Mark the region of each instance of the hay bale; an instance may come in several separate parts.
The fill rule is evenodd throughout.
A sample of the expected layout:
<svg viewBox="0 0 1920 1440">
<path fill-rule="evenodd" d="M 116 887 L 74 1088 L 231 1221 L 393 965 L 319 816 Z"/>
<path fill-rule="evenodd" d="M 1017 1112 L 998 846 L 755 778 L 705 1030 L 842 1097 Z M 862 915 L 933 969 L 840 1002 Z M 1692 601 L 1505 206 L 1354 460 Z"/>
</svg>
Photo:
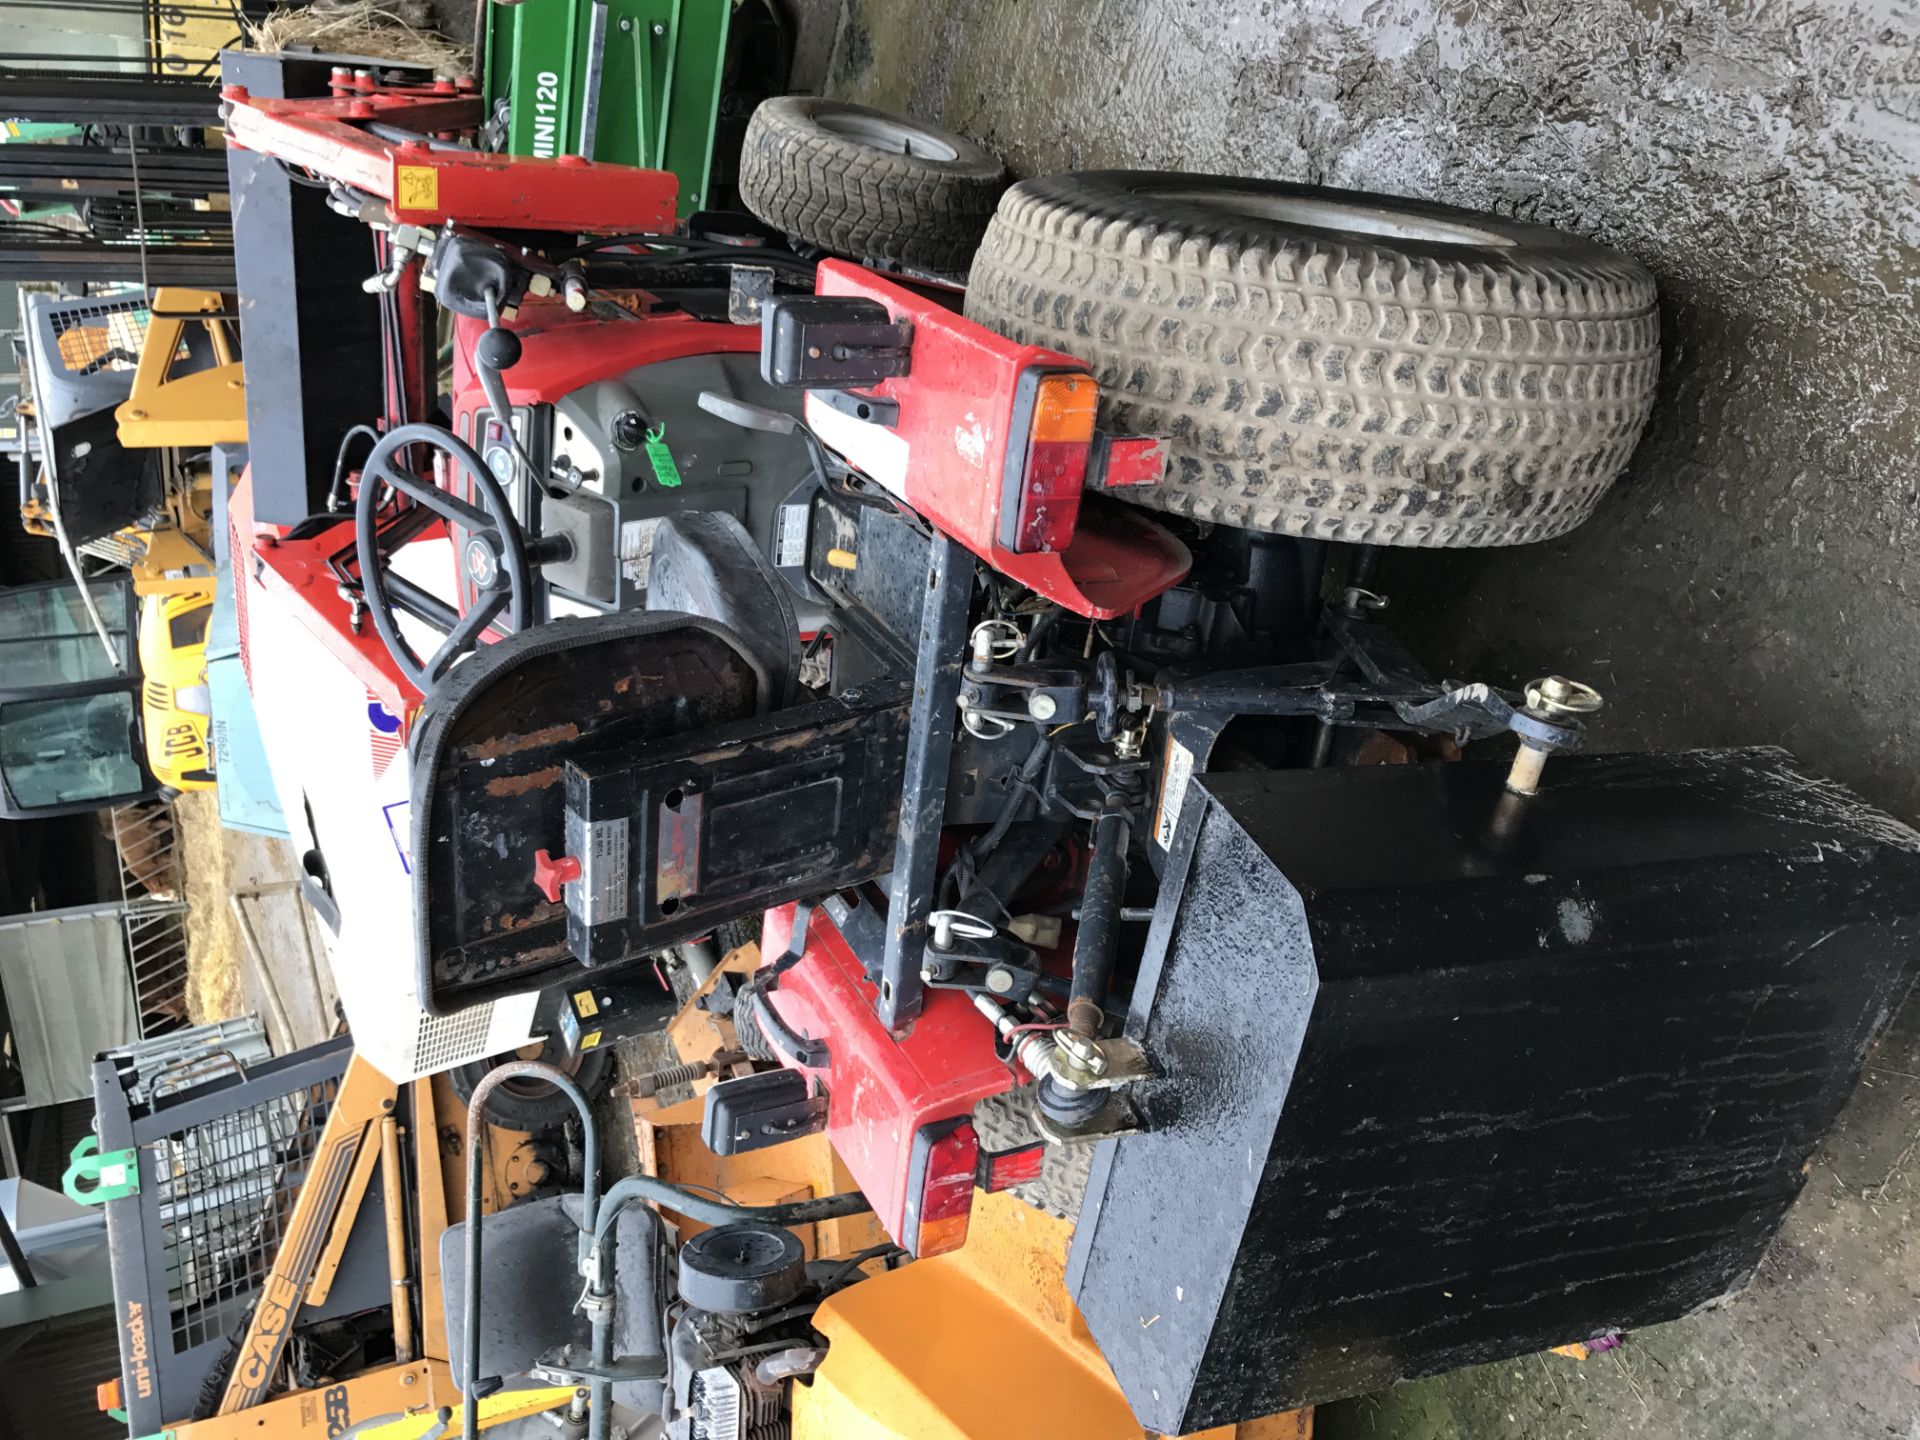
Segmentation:
<svg viewBox="0 0 1920 1440">
<path fill-rule="evenodd" d="M 471 70 L 470 52 L 427 27 L 424 4 L 381 4 L 368 0 L 323 0 L 297 9 L 280 8 L 262 21 L 245 23 L 247 48 L 264 53 L 280 53 L 294 49 L 311 49 L 324 53 L 361 56 L 429 67 L 436 74 L 457 75 Z"/>
</svg>

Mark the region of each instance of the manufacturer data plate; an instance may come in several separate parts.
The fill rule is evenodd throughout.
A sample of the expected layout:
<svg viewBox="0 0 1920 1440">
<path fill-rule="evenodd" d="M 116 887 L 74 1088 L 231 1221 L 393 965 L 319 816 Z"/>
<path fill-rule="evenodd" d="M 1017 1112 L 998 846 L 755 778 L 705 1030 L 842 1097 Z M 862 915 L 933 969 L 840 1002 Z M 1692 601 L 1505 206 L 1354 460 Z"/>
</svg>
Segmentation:
<svg viewBox="0 0 1920 1440">
<path fill-rule="evenodd" d="M 628 820 L 624 817 L 590 821 L 568 814 L 568 853 L 580 859 L 582 870 L 579 880 L 566 886 L 566 903 L 571 914 L 587 927 L 627 919 L 629 912 L 630 841 Z"/>
</svg>

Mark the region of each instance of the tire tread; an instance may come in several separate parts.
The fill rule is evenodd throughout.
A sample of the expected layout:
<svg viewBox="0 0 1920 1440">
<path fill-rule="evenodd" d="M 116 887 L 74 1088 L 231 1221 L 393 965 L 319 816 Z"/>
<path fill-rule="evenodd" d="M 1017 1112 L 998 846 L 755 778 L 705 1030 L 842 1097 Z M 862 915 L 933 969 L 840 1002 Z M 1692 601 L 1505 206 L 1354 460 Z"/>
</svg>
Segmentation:
<svg viewBox="0 0 1920 1440">
<path fill-rule="evenodd" d="M 1004 171 L 995 163 L 943 166 L 861 145 L 822 130 L 810 120 L 802 96 L 763 102 L 750 120 L 742 151 L 738 187 L 746 206 L 763 221 L 826 251 L 950 274 L 964 273 L 1005 187 Z"/>
<path fill-rule="evenodd" d="M 1327 540 L 1439 548 L 1519 544 L 1556 538 L 1587 518 L 1628 460 L 1650 413 L 1660 368 L 1655 283 L 1639 263 L 1596 244 L 1488 217 L 1478 222 L 1519 236 L 1508 249 L 1427 253 L 1193 208 L 1169 218 L 1168 206 L 1141 206 L 1106 176 L 1065 176 L 1021 183 L 1005 195 L 974 259 L 966 314 L 1017 341 L 1059 349 L 1089 362 L 1103 387 L 1103 421 L 1116 432 L 1161 435 L 1171 441 L 1167 481 L 1130 499 L 1194 519 Z"/>
</svg>

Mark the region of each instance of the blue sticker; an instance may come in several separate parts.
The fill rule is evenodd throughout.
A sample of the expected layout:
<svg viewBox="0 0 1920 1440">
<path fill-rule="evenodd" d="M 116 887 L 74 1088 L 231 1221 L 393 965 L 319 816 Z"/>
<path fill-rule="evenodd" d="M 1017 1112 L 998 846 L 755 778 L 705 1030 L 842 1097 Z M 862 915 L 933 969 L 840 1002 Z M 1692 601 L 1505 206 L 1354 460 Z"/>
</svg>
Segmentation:
<svg viewBox="0 0 1920 1440">
<path fill-rule="evenodd" d="M 391 803 L 382 807 L 382 813 L 398 858 L 405 873 L 411 874 L 409 849 L 410 841 L 410 799 Z"/>
</svg>

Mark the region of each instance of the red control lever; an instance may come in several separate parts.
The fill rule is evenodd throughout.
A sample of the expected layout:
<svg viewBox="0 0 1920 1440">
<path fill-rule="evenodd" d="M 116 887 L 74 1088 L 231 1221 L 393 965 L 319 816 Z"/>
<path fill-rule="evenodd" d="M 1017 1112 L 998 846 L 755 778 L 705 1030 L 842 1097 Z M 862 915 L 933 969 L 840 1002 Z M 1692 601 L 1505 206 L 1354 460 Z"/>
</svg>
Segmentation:
<svg viewBox="0 0 1920 1440">
<path fill-rule="evenodd" d="M 556 858 L 543 848 L 534 852 L 534 883 L 549 902 L 560 903 L 563 884 L 580 880 L 582 873 L 581 863 L 577 858 L 565 855 Z"/>
</svg>

